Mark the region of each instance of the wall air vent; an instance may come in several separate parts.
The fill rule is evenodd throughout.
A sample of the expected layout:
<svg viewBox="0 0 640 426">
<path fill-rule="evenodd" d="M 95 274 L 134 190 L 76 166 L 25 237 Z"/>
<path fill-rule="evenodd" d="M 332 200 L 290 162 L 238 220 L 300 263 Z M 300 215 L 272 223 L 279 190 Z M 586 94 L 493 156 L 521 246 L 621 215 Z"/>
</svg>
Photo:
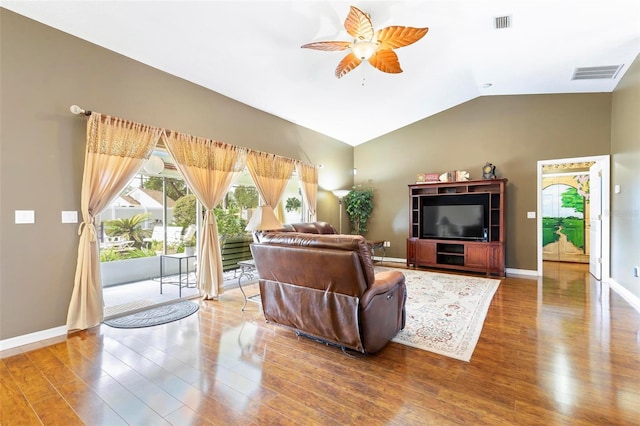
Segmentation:
<svg viewBox="0 0 640 426">
<path fill-rule="evenodd" d="M 576 68 L 572 77 L 572 80 L 580 80 L 603 79 L 615 79 L 623 66 L 624 65 L 613 65 L 609 66 L 581 67 Z"/>
<path fill-rule="evenodd" d="M 503 29 L 510 28 L 511 26 L 511 16 L 508 15 L 504 16 L 494 17 L 494 25 L 495 29 Z"/>
</svg>

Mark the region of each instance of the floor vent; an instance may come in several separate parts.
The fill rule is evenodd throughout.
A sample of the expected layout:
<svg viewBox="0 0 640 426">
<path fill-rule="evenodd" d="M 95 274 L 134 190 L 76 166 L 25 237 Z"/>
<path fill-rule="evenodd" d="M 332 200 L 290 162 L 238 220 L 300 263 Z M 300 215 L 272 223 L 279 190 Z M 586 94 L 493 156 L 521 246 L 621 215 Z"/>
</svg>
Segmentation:
<svg viewBox="0 0 640 426">
<path fill-rule="evenodd" d="M 494 17 L 494 23 L 495 29 L 503 29 L 510 28 L 511 26 L 511 16 L 508 15 L 504 16 Z"/>
<path fill-rule="evenodd" d="M 576 68 L 572 77 L 572 80 L 579 80 L 602 79 L 615 79 L 623 66 L 624 65 L 613 65 L 609 66 L 581 67 Z"/>
</svg>

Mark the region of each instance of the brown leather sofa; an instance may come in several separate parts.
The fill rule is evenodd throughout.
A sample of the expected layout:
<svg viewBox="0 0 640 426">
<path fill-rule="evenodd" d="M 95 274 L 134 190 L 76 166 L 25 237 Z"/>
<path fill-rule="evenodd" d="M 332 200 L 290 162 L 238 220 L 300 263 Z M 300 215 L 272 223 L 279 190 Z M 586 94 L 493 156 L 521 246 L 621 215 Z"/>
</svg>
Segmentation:
<svg viewBox="0 0 640 426">
<path fill-rule="evenodd" d="M 250 245 L 257 268 L 263 309 L 266 320 L 294 329 L 297 333 L 332 344 L 364 353 L 373 353 L 379 351 L 404 327 L 406 290 L 404 275 L 398 271 L 388 271 L 375 273 L 369 249 L 363 236 L 351 235 L 288 232 L 268 232 L 262 235 L 259 243 Z"/>
</svg>

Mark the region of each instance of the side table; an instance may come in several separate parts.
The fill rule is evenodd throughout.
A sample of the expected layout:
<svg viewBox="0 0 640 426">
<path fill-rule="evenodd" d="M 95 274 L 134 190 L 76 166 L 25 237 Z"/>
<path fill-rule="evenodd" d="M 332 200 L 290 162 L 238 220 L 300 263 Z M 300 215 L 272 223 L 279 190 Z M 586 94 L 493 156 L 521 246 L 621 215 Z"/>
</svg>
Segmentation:
<svg viewBox="0 0 640 426">
<path fill-rule="evenodd" d="M 367 240 L 366 242 L 369 247 L 371 252 L 372 260 L 373 262 L 373 257 L 375 254 L 375 250 L 380 249 L 383 251 L 382 256 L 381 262 L 383 262 L 386 254 L 386 248 L 384 244 L 386 242 L 383 240 Z"/>
<path fill-rule="evenodd" d="M 257 274 L 257 270 L 253 259 L 249 260 L 239 261 L 238 264 L 240 271 L 238 278 L 238 286 L 242 293 L 244 299 L 244 303 L 241 310 L 244 311 L 248 301 L 261 304 L 260 298 L 256 299 L 255 296 L 259 295 L 259 294 L 249 297 L 248 298 L 242 286 L 241 281 L 242 277 L 245 276 L 249 279 L 253 278 L 254 274 Z"/>
<path fill-rule="evenodd" d="M 181 298 L 181 291 L 183 286 L 182 281 L 183 266 L 183 262 L 185 263 L 186 277 L 186 282 L 185 286 L 189 289 L 189 259 L 196 259 L 197 255 L 186 255 L 183 253 L 176 254 L 160 255 L 160 295 L 163 291 L 163 284 L 176 284 L 175 282 L 164 282 L 165 266 L 165 262 L 169 260 L 176 261 L 178 262 L 178 281 L 177 283 L 179 290 L 179 298 Z M 194 281 L 194 287 L 196 284 Z"/>
</svg>

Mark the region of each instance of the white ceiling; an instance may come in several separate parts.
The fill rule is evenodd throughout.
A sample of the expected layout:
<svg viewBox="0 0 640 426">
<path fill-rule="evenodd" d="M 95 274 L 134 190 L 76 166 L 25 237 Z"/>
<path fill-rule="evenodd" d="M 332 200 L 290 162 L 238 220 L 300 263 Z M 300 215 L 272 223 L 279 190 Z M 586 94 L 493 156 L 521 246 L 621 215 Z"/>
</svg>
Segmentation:
<svg viewBox="0 0 640 426">
<path fill-rule="evenodd" d="M 611 92 L 640 50 L 640 0 L 499 0 L 363 1 L 126 1 L 78 1 L 1 1 L 3 7 L 207 88 L 266 112 L 355 146 L 479 96 L 560 93 Z M 386 75 L 365 63 L 341 79 L 334 77 L 334 70 L 346 52 L 325 52 L 299 48 L 303 44 L 314 41 L 350 40 L 342 24 L 352 4 L 370 15 L 375 30 L 391 25 L 430 27 L 427 35 L 415 44 L 396 50 L 404 73 Z M 575 67 L 625 65 L 615 79 L 571 80 Z M 511 15 L 512 28 L 494 30 L 494 17 Z"/>
</svg>

